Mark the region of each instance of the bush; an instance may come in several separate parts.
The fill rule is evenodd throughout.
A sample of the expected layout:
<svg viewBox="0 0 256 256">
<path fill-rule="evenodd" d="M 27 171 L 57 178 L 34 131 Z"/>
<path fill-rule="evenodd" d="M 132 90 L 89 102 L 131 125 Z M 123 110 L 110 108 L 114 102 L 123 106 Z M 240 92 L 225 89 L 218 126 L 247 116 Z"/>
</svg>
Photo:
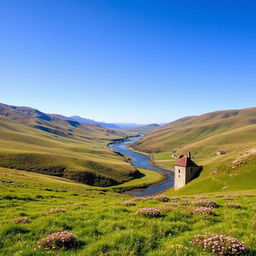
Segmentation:
<svg viewBox="0 0 256 256">
<path fill-rule="evenodd" d="M 241 205 L 238 203 L 227 203 L 223 205 L 226 207 L 231 208 L 241 208 Z"/>
<path fill-rule="evenodd" d="M 56 208 L 52 209 L 50 209 L 50 210 L 46 212 L 49 214 L 57 213 L 64 212 L 67 210 L 61 208 Z"/>
<path fill-rule="evenodd" d="M 215 201 L 211 200 L 199 200 L 197 201 L 192 201 L 192 204 L 197 206 L 204 207 L 210 207 L 214 208 L 219 206 L 218 205 Z"/>
<path fill-rule="evenodd" d="M 127 201 L 123 201 L 122 204 L 122 205 L 127 206 L 132 206 L 136 205 L 134 201 L 132 200 L 125 200 Z"/>
<path fill-rule="evenodd" d="M 46 238 L 42 238 L 38 243 L 38 247 L 43 249 L 46 250 L 50 250 L 69 249 L 76 248 L 78 244 L 77 243 L 77 236 L 71 233 L 65 232 L 67 231 L 63 231 L 61 232 L 53 233 L 47 237 Z"/>
<path fill-rule="evenodd" d="M 180 199 L 180 198 L 176 196 L 171 197 L 169 199 L 173 201 L 181 200 Z"/>
<path fill-rule="evenodd" d="M 213 209 L 208 207 L 199 207 L 195 209 L 191 212 L 196 215 L 211 216 L 216 216 L 216 215 Z"/>
<path fill-rule="evenodd" d="M 31 219 L 26 217 L 20 217 L 18 218 L 12 219 L 12 222 L 16 224 L 20 224 L 29 223 L 31 222 Z"/>
<path fill-rule="evenodd" d="M 192 241 L 192 243 L 200 247 L 204 250 L 208 252 L 212 253 L 216 255 L 222 255 L 226 256 L 235 255 L 240 255 L 244 253 L 247 249 L 243 242 L 239 242 L 236 238 L 228 237 L 222 235 L 210 234 L 206 234 L 202 235 L 198 234 L 199 235 L 195 235 Z"/>
<path fill-rule="evenodd" d="M 136 214 L 139 215 L 144 215 L 144 216 L 152 218 L 153 217 L 159 217 L 160 215 L 161 214 L 159 209 L 157 208 L 142 208 L 138 210 L 137 210 Z"/>
<path fill-rule="evenodd" d="M 162 202 L 168 202 L 170 199 L 170 197 L 163 195 L 158 195 L 154 197 L 154 199 Z"/>
</svg>

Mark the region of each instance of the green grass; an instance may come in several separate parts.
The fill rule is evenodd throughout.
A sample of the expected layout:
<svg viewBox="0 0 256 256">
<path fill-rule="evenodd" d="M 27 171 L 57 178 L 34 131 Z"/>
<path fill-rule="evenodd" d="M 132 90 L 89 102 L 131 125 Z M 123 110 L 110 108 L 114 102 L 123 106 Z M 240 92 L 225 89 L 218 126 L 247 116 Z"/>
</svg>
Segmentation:
<svg viewBox="0 0 256 256">
<path fill-rule="evenodd" d="M 68 136 L 62 136 L 36 129 L 29 124 L 7 118 L 0 115 L 0 166 L 3 167 L 29 171 L 58 176 L 67 178 L 91 185 L 100 186 L 109 186 L 122 183 L 133 179 L 137 174 L 136 169 L 129 164 L 126 159 L 116 154 L 109 149 L 107 145 L 112 139 L 121 138 L 129 133 L 117 132 L 90 125 L 83 125 L 80 127 L 73 127 L 68 124 L 63 124 L 64 120 L 51 122 L 46 123 L 50 126 L 55 125 L 60 131 L 67 130 L 72 130 L 72 135 Z M 36 118 L 30 122 L 40 122 Z"/>
<path fill-rule="evenodd" d="M 141 178 L 135 179 L 132 180 L 119 185 L 113 186 L 112 188 L 116 191 L 126 191 L 130 189 L 137 188 L 141 188 L 146 187 L 155 183 L 157 183 L 163 180 L 165 178 L 161 174 L 154 171 L 139 168 L 139 170 L 143 175 Z"/>
<path fill-rule="evenodd" d="M 164 203 L 151 199 L 135 201 L 135 206 L 123 206 L 122 201 L 131 198 L 124 195 L 115 193 L 112 189 L 95 188 L 60 178 L 22 171 L 11 170 L 1 168 L 0 173 L 0 255 L 11 256 L 29 256 L 62 255 L 123 256 L 162 256 L 179 255 L 195 256 L 212 255 L 202 251 L 190 243 L 193 235 L 208 232 L 220 233 L 235 237 L 245 242 L 251 251 L 251 255 L 255 255 L 256 245 L 256 235 L 252 223 L 255 219 L 256 190 L 252 190 L 243 196 L 236 196 L 234 192 L 232 201 L 242 205 L 242 209 L 232 209 L 224 207 L 225 202 L 230 202 L 216 194 L 206 194 L 207 198 L 215 200 L 222 206 L 216 209 L 217 217 L 209 217 L 195 216 L 190 213 L 188 206 L 182 206 L 182 202 L 186 200 L 197 200 L 192 195 L 179 199 L 177 207 L 157 218 L 150 219 L 145 217 L 136 215 L 136 210 L 143 207 L 162 207 Z M 45 252 L 37 247 L 37 241 L 51 233 L 65 230 L 77 235 L 81 246 L 77 249 L 62 251 L 53 251 Z M 14 224 L 9 220 L 22 216 L 31 218 L 31 223 L 25 224 Z M 66 208 L 66 213 L 47 214 L 48 210 L 54 208 Z M 183 245 L 186 249 L 175 249 L 171 247 Z"/>
</svg>

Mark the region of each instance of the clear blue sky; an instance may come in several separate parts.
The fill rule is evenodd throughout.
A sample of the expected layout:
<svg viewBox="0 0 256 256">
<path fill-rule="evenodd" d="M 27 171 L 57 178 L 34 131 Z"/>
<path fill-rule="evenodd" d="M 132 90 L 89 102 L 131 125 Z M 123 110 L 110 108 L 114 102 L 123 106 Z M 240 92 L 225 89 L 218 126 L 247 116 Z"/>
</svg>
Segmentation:
<svg viewBox="0 0 256 256">
<path fill-rule="evenodd" d="M 216 110 L 242 108 L 256 106 L 256 2 L 244 0 L 186 0 L 80 0 L 0 0 L 0 102 L 15 105 L 23 105 L 37 108 L 45 112 L 67 115 L 77 115 L 102 121 L 115 122 L 136 122 L 140 123 L 159 122 L 167 122 L 185 116 L 194 115 Z"/>
</svg>

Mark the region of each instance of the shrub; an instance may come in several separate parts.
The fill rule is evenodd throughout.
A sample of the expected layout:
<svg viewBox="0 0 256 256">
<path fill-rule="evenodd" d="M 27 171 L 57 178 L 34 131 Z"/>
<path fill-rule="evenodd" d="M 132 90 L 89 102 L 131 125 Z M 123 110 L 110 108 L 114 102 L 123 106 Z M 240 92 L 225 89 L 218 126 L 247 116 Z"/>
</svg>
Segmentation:
<svg viewBox="0 0 256 256">
<path fill-rule="evenodd" d="M 137 210 L 136 214 L 139 215 L 144 215 L 144 216 L 152 218 L 153 217 L 159 217 L 160 215 L 160 210 L 157 208 L 142 208 L 138 210 Z"/>
<path fill-rule="evenodd" d="M 191 212 L 196 215 L 211 216 L 216 216 L 216 215 L 213 209 L 208 207 L 199 207 L 195 209 Z"/>
<path fill-rule="evenodd" d="M 211 200 L 199 200 L 197 201 L 192 201 L 192 204 L 197 206 L 204 207 L 210 207 L 214 208 L 219 206 L 218 205 L 215 201 Z"/>
<path fill-rule="evenodd" d="M 226 207 L 231 208 L 241 208 L 241 205 L 238 203 L 227 203 L 223 205 Z"/>
<path fill-rule="evenodd" d="M 191 201 L 189 200 L 185 200 L 181 201 L 181 204 L 184 205 L 190 205 L 191 203 Z"/>
<path fill-rule="evenodd" d="M 132 200 L 125 200 L 127 201 L 123 201 L 122 204 L 122 205 L 127 206 L 132 206 L 136 205 L 134 201 Z"/>
<path fill-rule="evenodd" d="M 226 256 L 235 255 L 240 255 L 244 253 L 247 249 L 243 242 L 239 242 L 236 238 L 228 237 L 222 235 L 210 234 L 206 234 L 202 235 L 198 234 L 199 235 L 195 235 L 192 241 L 192 243 L 200 247 L 204 250 L 208 252 L 212 253 L 216 255 L 222 255 Z"/>
<path fill-rule="evenodd" d="M 55 209 L 51 209 L 46 213 L 51 214 L 57 213 L 64 212 L 67 210 L 60 208 L 53 208 Z"/>
<path fill-rule="evenodd" d="M 77 247 L 77 236 L 71 233 L 65 232 L 67 231 L 63 231 L 61 232 L 53 233 L 47 237 L 46 238 L 42 238 L 38 243 L 38 247 L 47 250 L 52 250 L 67 249 L 71 249 Z"/>
<path fill-rule="evenodd" d="M 169 199 L 175 201 L 180 200 L 180 198 L 176 196 L 172 196 L 174 197 L 170 197 Z"/>
<path fill-rule="evenodd" d="M 170 197 L 163 195 L 158 195 L 154 197 L 154 199 L 162 202 L 168 202 L 170 199 Z"/>
<path fill-rule="evenodd" d="M 166 205 L 163 206 L 158 208 L 161 214 L 165 214 L 163 215 L 167 214 L 172 211 L 175 210 L 175 207 L 170 206 Z M 176 209 L 177 211 L 177 208 Z"/>
<path fill-rule="evenodd" d="M 30 223 L 31 221 L 31 219 L 26 217 L 21 217 L 13 219 L 12 218 L 12 222 L 18 224 Z"/>
</svg>

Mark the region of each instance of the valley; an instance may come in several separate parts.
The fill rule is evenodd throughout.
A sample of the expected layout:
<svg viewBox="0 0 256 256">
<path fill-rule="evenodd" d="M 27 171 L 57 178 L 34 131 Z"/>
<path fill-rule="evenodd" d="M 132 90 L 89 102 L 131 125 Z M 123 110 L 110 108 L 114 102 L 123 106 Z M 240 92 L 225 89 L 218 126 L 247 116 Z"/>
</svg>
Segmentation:
<svg viewBox="0 0 256 256">
<path fill-rule="evenodd" d="M 255 210 L 256 191 L 254 125 L 254 109 L 237 111 L 228 111 L 206 114 L 202 116 L 185 118 L 155 129 L 142 137 L 136 135 L 140 131 L 104 128 L 98 125 L 75 122 L 63 116 L 48 114 L 29 108 L 1 105 L 0 112 L 0 224 L 0 255 L 42 256 L 46 255 L 139 256 L 184 256 L 209 256 L 214 254 L 203 250 L 194 243 L 194 237 L 206 233 L 219 234 L 234 237 L 245 244 L 247 249 L 244 255 L 251 256 L 256 255 Z M 205 167 L 198 178 L 192 180 L 184 188 L 173 190 L 173 174 L 170 170 L 177 161 L 179 155 L 191 151 L 193 160 Z M 48 235 L 57 236 L 59 232 L 74 237 L 75 241 L 72 245 L 49 245 L 45 248 L 44 242 Z M 226 154 L 216 155 L 217 150 L 224 150 Z M 238 120 L 237 116 L 241 111 L 242 115 Z"/>
</svg>

